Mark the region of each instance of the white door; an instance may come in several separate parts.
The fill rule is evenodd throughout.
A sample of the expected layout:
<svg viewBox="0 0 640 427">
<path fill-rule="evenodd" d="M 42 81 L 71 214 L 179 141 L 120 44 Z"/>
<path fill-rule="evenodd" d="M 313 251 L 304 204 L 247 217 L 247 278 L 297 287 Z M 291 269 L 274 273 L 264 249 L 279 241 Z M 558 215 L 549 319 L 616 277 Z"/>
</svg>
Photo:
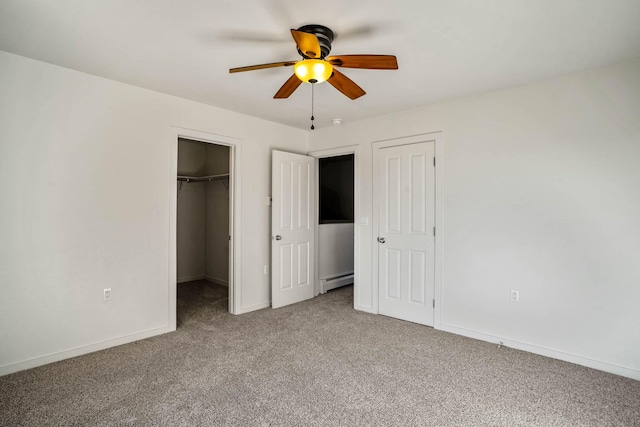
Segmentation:
<svg viewBox="0 0 640 427">
<path fill-rule="evenodd" d="M 432 141 L 388 147 L 379 149 L 378 158 L 378 174 L 374 191 L 378 194 L 378 275 L 379 313 L 412 322 L 433 326 L 433 307 L 435 276 L 435 240 L 434 236 L 435 216 L 435 176 L 434 155 L 435 143 Z"/>
<path fill-rule="evenodd" d="M 315 229 L 314 225 L 315 211 L 314 158 L 307 156 L 273 150 L 272 155 L 272 254 L 271 268 L 272 307 L 276 308 L 309 299 L 314 296 L 313 278 L 315 277 L 314 268 Z"/>
</svg>

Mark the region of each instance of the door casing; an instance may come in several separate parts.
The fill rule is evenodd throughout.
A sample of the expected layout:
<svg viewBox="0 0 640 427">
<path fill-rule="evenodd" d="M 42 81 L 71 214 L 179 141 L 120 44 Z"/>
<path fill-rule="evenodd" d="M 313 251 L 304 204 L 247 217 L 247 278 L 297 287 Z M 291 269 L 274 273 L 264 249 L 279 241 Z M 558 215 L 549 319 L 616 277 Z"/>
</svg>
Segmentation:
<svg viewBox="0 0 640 427">
<path fill-rule="evenodd" d="M 360 269 L 360 221 L 359 194 L 360 182 L 359 178 L 360 168 L 360 145 L 351 145 L 332 149 L 321 150 L 309 152 L 308 155 L 316 158 L 315 176 L 316 200 L 315 234 L 316 238 L 315 258 L 316 274 L 314 280 L 314 297 L 320 294 L 319 263 L 318 256 L 319 252 L 318 241 L 319 209 L 319 158 L 333 157 L 351 154 L 354 154 L 354 307 L 358 306 L 355 302 L 359 301 L 360 287 L 359 273 Z"/>
<path fill-rule="evenodd" d="M 177 173 L 178 139 L 183 138 L 206 143 L 228 146 L 230 159 L 229 182 L 229 231 L 230 235 L 229 248 L 229 282 L 228 311 L 233 314 L 241 314 L 241 201 L 239 196 L 241 189 L 242 141 L 239 139 L 181 127 L 170 126 L 170 145 L 169 202 L 169 263 L 168 280 L 169 302 L 169 317 L 168 321 L 171 331 L 176 329 L 177 253 L 176 233 L 177 229 Z"/>
</svg>

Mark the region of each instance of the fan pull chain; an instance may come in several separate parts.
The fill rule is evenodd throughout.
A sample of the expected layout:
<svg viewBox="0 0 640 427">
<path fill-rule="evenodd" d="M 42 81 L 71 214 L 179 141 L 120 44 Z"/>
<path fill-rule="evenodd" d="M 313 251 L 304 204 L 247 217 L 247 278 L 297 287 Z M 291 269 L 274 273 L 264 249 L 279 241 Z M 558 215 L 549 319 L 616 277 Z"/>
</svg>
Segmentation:
<svg viewBox="0 0 640 427">
<path fill-rule="evenodd" d="M 312 93 L 311 112 L 311 130 L 313 130 L 315 129 L 314 124 L 314 90 L 315 84 L 311 83 L 312 89 Z"/>
</svg>

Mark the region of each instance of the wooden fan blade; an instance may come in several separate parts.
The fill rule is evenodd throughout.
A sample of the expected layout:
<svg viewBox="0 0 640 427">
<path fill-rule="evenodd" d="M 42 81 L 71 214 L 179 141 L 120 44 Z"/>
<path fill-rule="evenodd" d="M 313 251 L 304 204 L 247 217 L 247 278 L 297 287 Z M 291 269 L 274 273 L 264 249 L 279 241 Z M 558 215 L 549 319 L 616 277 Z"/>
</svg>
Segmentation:
<svg viewBox="0 0 640 427">
<path fill-rule="evenodd" d="M 306 56 L 310 58 L 320 58 L 321 53 L 321 49 L 317 37 L 313 34 L 291 29 L 291 33 L 301 53 Z"/>
<path fill-rule="evenodd" d="M 349 68 L 372 69 L 398 69 L 398 66 L 396 57 L 392 55 L 376 55 L 357 54 L 353 55 L 346 55 L 332 56 L 325 59 L 335 66 Z"/>
<path fill-rule="evenodd" d="M 282 61 L 284 62 L 279 62 L 264 64 L 249 66 L 243 67 L 233 68 L 229 70 L 230 73 L 234 73 L 248 71 L 263 69 L 280 67 L 283 66 L 285 67 L 294 65 L 297 61 Z"/>
<path fill-rule="evenodd" d="M 366 94 L 366 92 L 350 79 L 335 69 L 334 69 L 331 77 L 327 81 L 334 87 L 342 93 L 351 99 L 354 100 Z"/>
<path fill-rule="evenodd" d="M 281 99 L 288 98 L 299 86 L 302 82 L 294 73 L 283 85 L 274 96 L 274 99 Z"/>
</svg>

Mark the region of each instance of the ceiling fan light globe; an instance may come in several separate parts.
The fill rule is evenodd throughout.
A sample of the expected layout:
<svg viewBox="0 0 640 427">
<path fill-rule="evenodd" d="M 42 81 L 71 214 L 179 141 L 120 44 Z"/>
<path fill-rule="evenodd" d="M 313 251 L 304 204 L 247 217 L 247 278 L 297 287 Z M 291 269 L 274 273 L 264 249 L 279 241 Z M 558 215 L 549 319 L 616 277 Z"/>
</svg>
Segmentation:
<svg viewBox="0 0 640 427">
<path fill-rule="evenodd" d="M 294 69 L 294 70 L 297 76 L 303 81 L 305 81 L 306 76 L 309 74 L 309 70 L 307 67 L 303 66 L 297 66 L 297 63 Z"/>
<path fill-rule="evenodd" d="M 300 80 L 306 83 L 320 83 L 326 81 L 331 75 L 333 71 L 332 65 L 327 61 L 316 59 L 305 59 L 298 62 L 294 66 L 294 72 Z"/>
</svg>

